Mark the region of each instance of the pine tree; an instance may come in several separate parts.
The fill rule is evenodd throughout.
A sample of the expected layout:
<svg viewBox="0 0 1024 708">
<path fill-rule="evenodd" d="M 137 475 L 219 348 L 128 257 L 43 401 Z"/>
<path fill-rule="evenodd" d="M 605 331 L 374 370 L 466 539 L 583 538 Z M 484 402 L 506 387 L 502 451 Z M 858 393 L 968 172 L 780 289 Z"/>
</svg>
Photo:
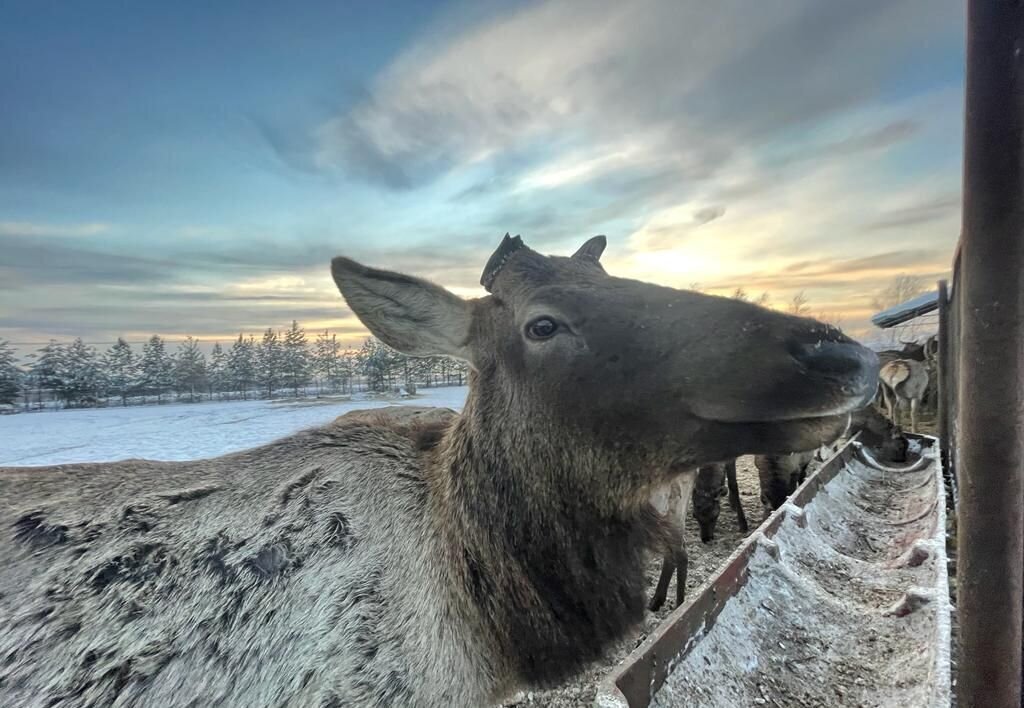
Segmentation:
<svg viewBox="0 0 1024 708">
<path fill-rule="evenodd" d="M 23 382 L 23 375 L 16 362 L 16 357 L 13 349 L 7 341 L 0 339 L 0 405 L 11 405 L 15 403 L 22 388 Z"/>
<path fill-rule="evenodd" d="M 432 373 L 435 362 L 433 357 L 408 357 L 409 375 L 409 379 L 407 386 L 409 393 L 415 393 L 418 386 L 422 384 L 429 386 L 432 380 Z"/>
<path fill-rule="evenodd" d="M 247 393 L 252 384 L 256 379 L 256 363 L 255 359 L 256 351 L 256 346 L 252 337 L 245 339 L 240 332 L 238 339 L 233 344 L 228 354 L 228 377 L 230 381 L 230 386 L 236 391 L 241 391 L 243 400 L 247 399 Z"/>
<path fill-rule="evenodd" d="M 385 345 L 375 338 L 369 337 L 364 343 L 357 356 L 361 374 L 366 377 L 368 387 L 374 391 L 386 391 L 392 387 L 396 369 L 400 363 L 400 356 L 396 351 Z"/>
<path fill-rule="evenodd" d="M 308 382 L 310 377 L 310 355 L 305 332 L 293 319 L 290 329 L 285 333 L 281 355 L 281 366 L 283 383 L 293 390 L 293 396 L 298 397 L 300 388 L 304 387 Z"/>
<path fill-rule="evenodd" d="M 280 382 L 282 363 L 282 347 L 277 333 L 269 327 L 264 334 L 255 356 L 255 367 L 256 381 L 266 390 L 268 398 L 272 398 L 274 391 Z"/>
<path fill-rule="evenodd" d="M 335 336 L 326 331 L 318 335 L 315 344 L 313 357 L 315 372 L 320 375 L 320 380 L 328 386 L 332 391 L 336 390 L 336 384 L 339 377 L 340 361 L 340 346 Z"/>
<path fill-rule="evenodd" d="M 454 363 L 454 360 L 448 357 L 443 356 L 438 358 L 437 363 L 440 381 L 442 386 L 447 386 L 451 384 L 452 367 Z"/>
<path fill-rule="evenodd" d="M 31 369 L 32 376 L 36 380 L 40 393 L 40 402 L 44 392 L 49 392 L 55 399 L 68 404 L 67 389 L 65 382 L 68 376 L 66 350 L 65 346 L 51 339 L 48 344 L 39 350 Z"/>
<path fill-rule="evenodd" d="M 340 384 L 342 391 L 350 393 L 354 390 L 353 386 L 358 370 L 358 352 L 351 349 L 346 349 L 339 356 L 335 384 L 336 385 Z"/>
<path fill-rule="evenodd" d="M 468 365 L 464 361 L 444 356 L 435 358 L 434 370 L 438 377 L 439 385 L 445 386 L 458 385 L 463 385 L 468 375 Z"/>
<path fill-rule="evenodd" d="M 66 401 L 75 403 L 95 405 L 103 384 L 103 374 L 98 353 L 94 347 L 85 344 L 81 338 L 77 338 L 65 349 L 65 359 L 64 396 Z"/>
<path fill-rule="evenodd" d="M 164 341 L 157 335 L 153 335 L 143 347 L 142 356 L 139 366 L 140 370 L 140 382 L 145 391 L 157 396 L 158 402 L 162 400 L 162 395 L 173 386 L 173 361 L 167 353 Z"/>
<path fill-rule="evenodd" d="M 402 353 L 398 353 L 396 364 L 397 368 L 400 369 L 403 385 L 407 393 L 415 395 L 416 389 L 414 382 L 417 364 L 417 360 Z"/>
<path fill-rule="evenodd" d="M 371 337 L 366 339 L 357 353 L 357 364 L 359 373 L 364 379 L 368 390 L 375 391 L 383 391 L 385 374 L 382 366 L 377 344 L 377 340 Z"/>
<path fill-rule="evenodd" d="M 106 353 L 103 360 L 103 365 L 106 381 L 111 391 L 120 397 L 123 406 L 127 406 L 127 398 L 136 385 L 138 375 L 136 358 L 130 346 L 124 339 L 119 337 L 117 341 Z"/>
<path fill-rule="evenodd" d="M 214 393 L 221 394 L 226 390 L 230 382 L 228 364 L 228 356 L 222 348 L 219 342 L 216 342 L 211 352 L 210 361 L 207 372 L 208 383 L 211 396 L 212 397 Z"/>
<path fill-rule="evenodd" d="M 452 367 L 455 378 L 455 384 L 459 386 L 465 385 L 468 379 L 469 369 L 467 362 L 460 359 L 452 359 L 451 362 Z"/>
<path fill-rule="evenodd" d="M 180 343 L 174 359 L 174 373 L 175 387 L 179 393 L 187 391 L 189 395 L 189 401 L 194 402 L 196 389 L 200 389 L 204 386 L 206 378 L 206 360 L 196 340 L 190 336 Z"/>
<path fill-rule="evenodd" d="M 432 386 L 436 385 L 436 378 L 439 367 L 440 356 L 427 357 L 422 359 L 422 368 L 420 371 L 420 380 L 428 386 Z"/>
</svg>

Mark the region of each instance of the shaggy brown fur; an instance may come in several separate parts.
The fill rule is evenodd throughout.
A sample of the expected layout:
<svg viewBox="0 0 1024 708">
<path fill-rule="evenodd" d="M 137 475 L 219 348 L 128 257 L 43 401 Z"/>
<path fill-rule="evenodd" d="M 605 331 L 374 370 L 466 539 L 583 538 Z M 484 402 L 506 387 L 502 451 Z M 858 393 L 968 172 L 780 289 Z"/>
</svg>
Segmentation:
<svg viewBox="0 0 1024 708">
<path fill-rule="evenodd" d="M 409 354 L 462 356 L 473 368 L 464 412 L 401 409 L 356 413 L 253 450 L 207 460 L 172 463 L 140 461 L 0 471 L 0 704 L 57 706 L 481 706 L 522 687 L 550 685 L 564 680 L 628 635 L 644 615 L 643 569 L 649 552 L 663 548 L 679 531 L 650 505 L 651 491 L 685 470 L 750 452 L 783 452 L 833 437 L 876 389 L 877 359 L 826 325 L 734 301 L 607 276 L 598 262 L 604 237 L 587 242 L 573 258 L 545 257 L 507 238 L 484 272 L 489 297 L 467 302 L 426 281 L 336 258 L 331 271 L 349 305 L 377 337 Z"/>
<path fill-rule="evenodd" d="M 692 470 L 679 472 L 672 481 L 658 489 L 652 497 L 652 503 L 664 519 L 666 527 L 670 532 L 663 540 L 664 553 L 660 576 L 648 606 L 651 611 L 659 611 L 667 598 L 668 588 L 673 576 L 676 575 L 676 604 L 680 606 L 685 598 L 686 581 L 688 572 L 688 554 L 683 533 L 686 519 L 688 505 L 694 489 L 697 473 Z"/>
<path fill-rule="evenodd" d="M 724 494 L 727 484 L 730 505 L 736 513 L 740 530 L 748 531 L 747 521 L 739 498 L 735 460 L 725 463 L 718 463 L 702 466 L 696 471 L 681 472 L 678 477 L 655 493 L 653 502 L 668 523 L 671 532 L 667 539 L 659 578 L 648 606 L 651 611 L 658 611 L 667 599 L 668 587 L 673 576 L 676 575 L 676 606 L 681 605 L 685 599 L 685 591 L 688 572 L 688 553 L 683 534 L 689 501 L 694 503 L 694 514 L 701 529 L 701 540 L 706 543 L 712 541 L 714 528 L 719 512 L 719 497 Z"/>
<path fill-rule="evenodd" d="M 758 469 L 762 503 L 766 515 L 779 508 L 806 478 L 808 468 L 815 456 L 815 451 L 789 453 L 785 455 L 759 455 L 755 457 L 755 465 Z M 850 434 L 860 432 L 860 442 L 873 450 L 883 461 L 902 462 L 906 460 L 908 442 L 898 427 L 879 413 L 873 406 L 866 406 L 852 414 L 849 429 Z"/>
<path fill-rule="evenodd" d="M 873 451 L 880 461 L 898 463 L 907 461 L 909 443 L 901 428 L 876 410 L 873 406 L 867 406 L 852 414 L 850 428 L 851 432 L 859 432 L 859 441 Z"/>
<path fill-rule="evenodd" d="M 720 497 L 727 493 L 729 505 L 737 517 L 737 524 L 740 531 L 746 532 L 749 527 L 740 499 L 736 475 L 736 461 L 732 460 L 728 462 L 704 466 L 699 469 L 693 495 L 694 515 L 698 523 L 702 542 L 707 543 L 714 539 L 714 531 L 720 512 Z"/>
<path fill-rule="evenodd" d="M 815 455 L 815 450 L 804 452 L 796 452 L 783 455 L 755 455 L 755 465 L 758 471 L 762 505 L 766 517 L 772 512 L 778 509 L 806 478 L 807 470 Z"/>
<path fill-rule="evenodd" d="M 880 381 L 884 404 L 893 423 L 898 425 L 901 411 L 905 404 L 910 407 L 911 425 L 911 432 L 917 433 L 917 423 L 918 411 L 929 382 L 929 376 L 926 364 L 912 359 L 896 359 L 885 364 L 880 371 Z"/>
<path fill-rule="evenodd" d="M 703 543 L 713 540 L 715 527 L 720 511 L 720 497 L 727 493 L 730 505 L 737 517 L 738 528 L 746 533 L 748 524 L 740 499 L 736 476 L 736 460 L 725 463 L 717 463 L 700 467 L 693 483 L 692 500 Z M 777 509 L 806 477 L 808 466 L 816 454 L 812 452 L 783 455 L 762 455 L 755 458 L 761 489 L 761 499 L 766 515 Z M 860 432 L 859 440 L 871 449 L 882 461 L 901 462 L 906 461 L 908 442 L 901 431 L 872 406 L 866 406 L 852 414 L 848 432 Z M 677 574 L 677 606 L 685 600 L 685 585 L 688 568 L 688 554 L 682 534 L 678 532 L 665 551 L 660 578 L 648 607 L 654 612 L 664 604 L 673 573 Z M 686 508 L 683 497 L 687 481 L 681 477 L 667 488 L 664 514 L 681 528 L 685 521 Z"/>
</svg>

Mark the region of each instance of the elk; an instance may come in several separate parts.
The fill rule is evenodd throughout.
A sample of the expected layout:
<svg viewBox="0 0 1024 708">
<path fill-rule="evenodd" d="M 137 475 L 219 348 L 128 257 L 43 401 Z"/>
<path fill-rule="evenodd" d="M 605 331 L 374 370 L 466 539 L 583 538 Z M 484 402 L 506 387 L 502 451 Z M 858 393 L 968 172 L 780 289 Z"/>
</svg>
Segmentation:
<svg viewBox="0 0 1024 708">
<path fill-rule="evenodd" d="M 683 535 L 688 504 L 691 500 L 694 505 L 694 514 L 699 524 L 702 542 L 707 543 L 713 540 L 714 527 L 720 511 L 718 498 L 727 479 L 730 504 L 737 514 L 740 529 L 746 533 L 748 526 L 739 497 L 736 475 L 735 459 L 727 463 L 718 463 L 702 466 L 697 469 L 681 472 L 678 477 L 657 490 L 652 497 L 652 503 L 656 510 L 670 522 L 672 533 L 665 548 L 658 582 L 647 608 L 656 612 L 664 605 L 673 573 L 676 577 L 676 605 L 681 605 L 685 599 L 685 591 L 688 568 L 688 553 Z"/>
<path fill-rule="evenodd" d="M 758 470 L 762 504 L 766 516 L 780 507 L 805 479 L 810 465 L 816 458 L 817 449 L 780 455 L 755 455 L 755 466 Z M 873 406 L 867 406 L 852 414 L 849 428 L 850 432 L 860 431 L 860 442 L 875 451 L 882 460 L 893 462 L 905 462 L 909 445 L 898 426 L 877 412 Z"/>
<path fill-rule="evenodd" d="M 765 517 L 780 507 L 806 478 L 808 469 L 815 456 L 816 449 L 811 451 L 793 452 L 781 455 L 756 455 L 753 461 L 758 472 L 760 491 L 760 495 Z"/>
<path fill-rule="evenodd" d="M 693 513 L 699 525 L 702 543 L 713 541 L 715 527 L 720 511 L 719 498 L 728 490 L 729 503 L 736 515 L 739 529 L 746 534 L 748 523 L 740 500 L 736 476 L 736 460 L 699 467 L 695 475 L 683 475 L 655 495 L 655 505 L 662 514 L 674 521 L 679 529 L 685 524 L 687 493 L 692 488 Z M 838 443 L 838 438 L 815 450 L 781 455 L 755 455 L 765 517 L 780 507 L 805 479 L 811 462 L 817 459 L 821 461 L 832 451 L 831 446 Z M 874 450 L 884 461 L 901 462 L 906 460 L 908 442 L 899 429 L 869 405 L 851 415 L 849 430 L 860 431 L 860 441 Z M 684 540 L 680 534 L 665 550 L 659 579 L 649 605 L 651 612 L 663 607 L 673 572 L 677 575 L 677 606 L 683 604 L 688 567 L 688 554 Z"/>
<path fill-rule="evenodd" d="M 883 401 L 890 419 L 898 426 L 901 411 L 905 403 L 909 406 L 911 421 L 911 432 L 918 433 L 917 418 L 920 405 L 929 383 L 929 374 L 925 363 L 912 359 L 894 359 L 880 367 L 880 385 Z"/>
<path fill-rule="evenodd" d="M 494 703 L 521 688 L 552 686 L 572 676 L 630 634 L 643 619 L 645 562 L 675 532 L 650 504 L 651 492 L 684 470 L 743 454 L 804 449 L 835 436 L 874 392 L 879 368 L 874 354 L 827 325 L 728 299 L 611 276 L 599 264 L 605 237 L 589 239 L 572 257 L 544 256 L 507 235 L 483 271 L 484 298 L 465 300 L 429 281 L 335 257 L 330 267 L 350 310 L 383 342 L 407 355 L 461 357 L 471 368 L 464 412 L 394 409 L 356 412 L 252 450 L 190 462 L 127 461 L 0 470 L 0 694 L 5 705 L 476 706 Z"/>
<path fill-rule="evenodd" d="M 907 462 L 909 442 L 899 425 L 882 415 L 871 405 L 854 412 L 851 416 L 850 431 L 859 431 L 859 442 L 874 451 L 881 461 L 897 463 Z"/>
<path fill-rule="evenodd" d="M 925 338 L 923 342 L 911 342 L 901 341 L 902 349 L 891 349 L 878 352 L 879 362 L 882 367 L 895 360 L 911 360 L 923 363 L 928 379 L 918 400 L 918 406 L 929 405 L 936 406 L 937 394 L 937 373 L 939 340 L 937 334 L 932 334 Z M 876 401 L 879 409 L 893 415 L 885 396 L 884 386 L 880 386 Z"/>
<path fill-rule="evenodd" d="M 656 586 L 648 605 L 648 609 L 653 612 L 658 611 L 667 599 L 668 588 L 674 573 L 676 577 L 676 605 L 681 605 L 684 601 L 688 570 L 688 553 L 685 542 L 684 531 L 688 505 L 700 470 L 690 470 L 678 471 L 677 476 L 668 483 L 658 488 L 652 496 L 651 504 L 666 522 L 666 536 L 664 540 L 662 566 Z"/>
<path fill-rule="evenodd" d="M 909 359 L 924 362 L 928 359 L 930 351 L 934 349 L 934 345 L 930 336 L 924 344 L 916 342 L 899 341 L 902 345 L 902 349 L 890 349 L 879 351 L 877 354 L 881 365 L 899 359 Z"/>
<path fill-rule="evenodd" d="M 736 516 L 739 530 L 745 533 L 749 527 L 740 499 L 736 475 L 736 459 L 728 462 L 709 465 L 700 468 L 694 488 L 693 496 L 694 516 L 698 523 L 702 542 L 708 543 L 714 540 L 714 531 L 720 511 L 719 498 L 727 491 L 729 504 Z"/>
</svg>

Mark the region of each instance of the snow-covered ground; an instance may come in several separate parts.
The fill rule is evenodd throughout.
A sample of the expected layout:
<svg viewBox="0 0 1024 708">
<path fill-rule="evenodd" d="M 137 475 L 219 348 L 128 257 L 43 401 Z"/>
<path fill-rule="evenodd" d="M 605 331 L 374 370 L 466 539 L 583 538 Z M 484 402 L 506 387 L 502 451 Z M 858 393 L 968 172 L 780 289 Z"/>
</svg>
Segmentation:
<svg viewBox="0 0 1024 708">
<path fill-rule="evenodd" d="M 30 466 L 140 458 L 163 460 L 185 460 L 215 456 L 263 444 L 305 428 L 322 425 L 349 411 L 393 405 L 438 406 L 461 410 L 466 397 L 467 387 L 422 389 L 419 395 L 409 398 L 354 398 L 350 400 L 299 399 L 295 400 L 218 402 L 125 408 L 85 409 L 0 416 L 0 466 Z"/>
</svg>

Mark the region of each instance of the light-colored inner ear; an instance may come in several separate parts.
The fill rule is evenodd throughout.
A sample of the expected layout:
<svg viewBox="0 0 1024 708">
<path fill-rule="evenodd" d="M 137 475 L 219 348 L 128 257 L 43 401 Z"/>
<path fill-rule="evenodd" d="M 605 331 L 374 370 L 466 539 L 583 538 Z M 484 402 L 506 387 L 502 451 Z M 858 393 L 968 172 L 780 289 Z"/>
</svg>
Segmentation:
<svg viewBox="0 0 1024 708">
<path fill-rule="evenodd" d="M 470 359 L 469 341 L 471 320 L 470 304 L 439 286 L 422 279 L 393 272 L 369 268 L 348 259 L 336 258 L 332 263 L 332 275 L 348 305 L 364 325 L 381 341 L 400 352 L 413 356 L 451 356 L 466 360 Z"/>
</svg>

